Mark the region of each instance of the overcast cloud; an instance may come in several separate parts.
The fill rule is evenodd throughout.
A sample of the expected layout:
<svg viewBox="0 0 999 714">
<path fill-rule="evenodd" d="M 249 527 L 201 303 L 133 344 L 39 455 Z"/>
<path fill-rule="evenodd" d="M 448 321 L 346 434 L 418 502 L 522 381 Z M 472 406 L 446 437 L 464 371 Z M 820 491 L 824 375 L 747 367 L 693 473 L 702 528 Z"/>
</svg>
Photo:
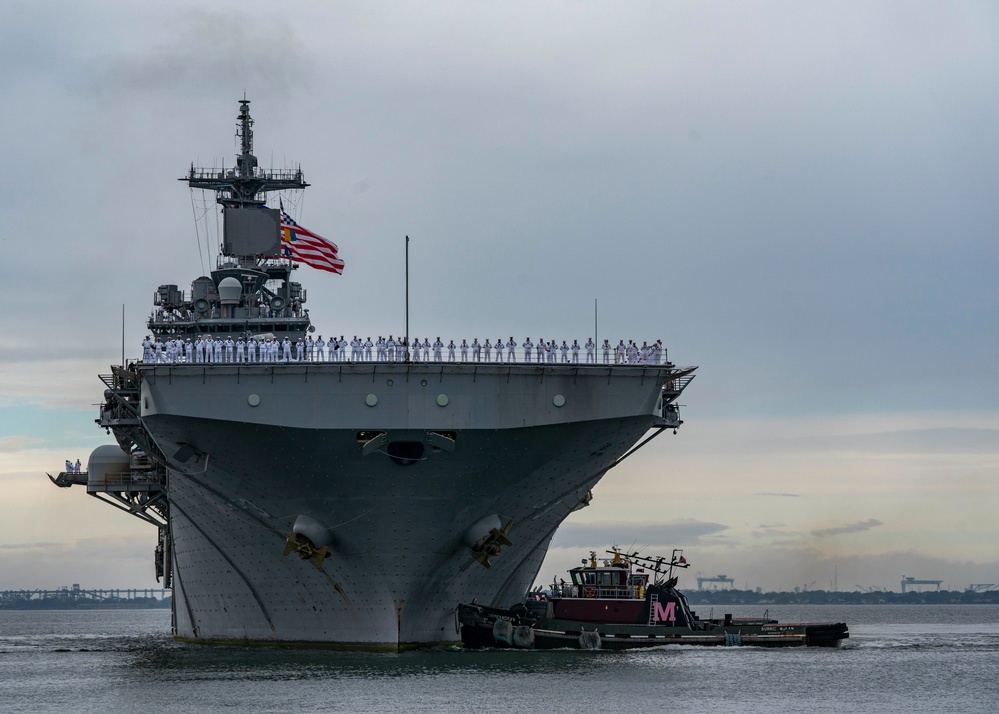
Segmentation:
<svg viewBox="0 0 999 714">
<path fill-rule="evenodd" d="M 867 582 L 898 581 L 898 568 L 957 587 L 996 580 L 999 443 L 999 314 L 997 224 L 999 9 L 995 4 L 922 2 L 588 3 L 297 3 L 291 8 L 258 1 L 152 5 L 99 0 L 91 3 L 9 3 L 0 32 L 0 157 L 0 231 L 6 287 L 0 321 L 0 476 L 9 486 L 0 510 L 0 588 L 63 584 L 67 542 L 89 587 L 147 586 L 152 563 L 126 570 L 67 530 L 69 522 L 102 544 L 126 537 L 144 559 L 155 543 L 153 530 L 76 493 L 54 490 L 43 474 L 107 441 L 93 423 L 109 363 L 137 354 L 153 292 L 160 283 L 188 284 L 213 266 L 215 220 L 194 221 L 205 201 L 176 180 L 192 165 L 232 164 L 237 99 L 251 98 L 257 152 L 263 166 L 301 166 L 312 187 L 293 209 L 305 225 L 337 241 L 348 267 L 342 277 L 301 270 L 319 331 L 369 335 L 402 332 L 404 235 L 411 241 L 413 333 L 456 339 L 505 335 L 587 339 L 597 299 L 601 339 L 665 339 L 672 361 L 701 367 L 684 400 L 684 427 L 641 450 L 598 485 L 592 507 L 571 516 L 542 572 L 578 563 L 575 552 L 617 542 L 684 548 L 706 568 L 783 586 L 826 578 L 810 569 L 863 563 Z"/>
</svg>

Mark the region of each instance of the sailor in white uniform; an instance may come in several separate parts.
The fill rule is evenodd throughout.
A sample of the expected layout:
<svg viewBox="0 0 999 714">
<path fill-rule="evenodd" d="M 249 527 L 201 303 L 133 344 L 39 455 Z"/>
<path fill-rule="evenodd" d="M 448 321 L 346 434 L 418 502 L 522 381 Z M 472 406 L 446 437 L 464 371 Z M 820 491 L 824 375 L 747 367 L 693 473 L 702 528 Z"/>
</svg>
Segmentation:
<svg viewBox="0 0 999 714">
<path fill-rule="evenodd" d="M 456 346 L 452 338 L 447 346 L 448 352 L 448 361 L 454 363 L 455 359 Z"/>
<path fill-rule="evenodd" d="M 498 338 L 495 344 L 496 354 L 495 362 L 503 362 L 503 356 L 504 344 L 501 338 Z"/>
<path fill-rule="evenodd" d="M 296 361 L 304 361 L 305 351 L 305 344 L 303 339 L 299 338 L 295 344 L 296 352 Z"/>
<path fill-rule="evenodd" d="M 531 362 L 532 352 L 534 346 L 529 337 L 526 337 L 524 342 L 522 345 L 524 352 L 524 362 L 529 364 Z"/>
<path fill-rule="evenodd" d="M 314 361 L 315 354 L 314 352 L 315 346 L 315 342 L 310 333 L 305 340 L 306 357 L 307 361 Z"/>
<path fill-rule="evenodd" d="M 282 361 L 286 362 L 290 362 L 292 358 L 292 344 L 289 337 L 286 336 L 281 344 L 282 348 Z"/>
<path fill-rule="evenodd" d="M 536 361 L 541 364 L 545 359 L 547 354 L 546 343 L 543 338 L 539 338 L 539 341 L 536 347 Z"/>
<path fill-rule="evenodd" d="M 572 353 L 571 360 L 573 364 L 579 364 L 579 355 L 580 347 L 578 344 L 578 340 L 574 339 L 573 343 L 570 347 Z"/>
<path fill-rule="evenodd" d="M 487 338 L 483 344 L 484 353 L 486 362 L 490 362 L 491 358 L 492 346 L 488 338 Z"/>
<path fill-rule="evenodd" d="M 517 344 L 513 339 L 511 335 L 506 345 L 507 349 L 507 361 L 510 362 L 516 363 L 516 355 L 515 351 Z"/>
<path fill-rule="evenodd" d="M 466 362 L 468 357 L 468 353 L 469 347 L 466 340 L 463 338 L 460 347 L 460 359 L 462 362 Z"/>
<path fill-rule="evenodd" d="M 606 364 L 610 362 L 610 353 L 612 348 L 607 339 L 605 339 L 601 347 L 602 351 L 602 358 L 604 363 Z"/>
<path fill-rule="evenodd" d="M 595 363 L 595 344 L 590 337 L 587 342 L 584 346 L 586 350 L 586 363 Z"/>
<path fill-rule="evenodd" d="M 225 346 L 226 362 L 231 364 L 234 360 L 234 352 L 235 344 L 233 340 L 230 335 L 225 342 Z"/>
<path fill-rule="evenodd" d="M 241 335 L 236 342 L 236 361 L 239 363 L 245 363 L 245 342 Z"/>
<path fill-rule="evenodd" d="M 325 353 L 325 344 L 326 344 L 321 335 L 320 334 L 315 342 L 316 354 L 316 359 L 320 362 L 324 362 L 326 358 Z"/>
<path fill-rule="evenodd" d="M 481 348 L 478 342 L 477 338 L 473 338 L 473 341 L 471 345 L 473 360 L 476 362 L 480 361 L 480 352 Z"/>
<path fill-rule="evenodd" d="M 364 344 L 364 360 L 370 362 L 372 359 L 372 349 L 374 345 L 370 337 L 367 337 Z"/>
<path fill-rule="evenodd" d="M 442 354 L 443 344 L 439 336 L 438 336 L 433 344 L 433 358 L 435 362 L 442 362 Z"/>
<path fill-rule="evenodd" d="M 189 337 L 185 343 L 184 347 L 185 351 L 185 360 L 187 364 L 193 363 L 194 357 L 194 345 L 191 339 Z"/>
</svg>

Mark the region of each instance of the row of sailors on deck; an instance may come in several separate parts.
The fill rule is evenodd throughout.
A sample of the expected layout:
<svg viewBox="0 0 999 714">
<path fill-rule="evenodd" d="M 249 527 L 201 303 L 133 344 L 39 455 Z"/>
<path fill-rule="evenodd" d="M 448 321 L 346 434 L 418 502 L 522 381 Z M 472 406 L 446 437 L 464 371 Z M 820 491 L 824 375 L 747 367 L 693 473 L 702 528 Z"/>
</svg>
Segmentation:
<svg viewBox="0 0 999 714">
<path fill-rule="evenodd" d="M 355 337 L 349 343 L 343 336 L 333 337 L 327 342 L 320 336 L 315 341 L 311 335 L 294 343 L 287 337 L 280 341 L 275 337 L 243 339 L 200 337 L 195 340 L 170 339 L 165 342 L 147 336 L 143 342 L 143 363 L 192 363 L 335 362 L 407 361 L 407 344 L 405 338 L 379 337 L 377 341 Z M 541 340 L 535 345 L 528 337 L 520 346 L 511 338 L 505 342 L 500 338 L 493 344 L 487 339 L 481 344 L 475 338 L 470 345 L 465 339 L 458 345 L 452 340 L 445 346 L 438 336 L 434 343 L 416 337 L 409 348 L 409 360 L 417 362 L 443 362 L 446 349 L 448 362 L 517 362 L 517 346 L 523 348 L 523 362 L 579 364 L 581 350 L 586 364 L 597 364 L 597 346 L 591 338 L 582 346 L 574 339 L 572 344 Z M 605 339 L 599 349 L 603 364 L 661 364 L 666 352 L 660 340 L 640 346 L 630 339 L 627 345 L 622 340 L 614 347 Z"/>
</svg>

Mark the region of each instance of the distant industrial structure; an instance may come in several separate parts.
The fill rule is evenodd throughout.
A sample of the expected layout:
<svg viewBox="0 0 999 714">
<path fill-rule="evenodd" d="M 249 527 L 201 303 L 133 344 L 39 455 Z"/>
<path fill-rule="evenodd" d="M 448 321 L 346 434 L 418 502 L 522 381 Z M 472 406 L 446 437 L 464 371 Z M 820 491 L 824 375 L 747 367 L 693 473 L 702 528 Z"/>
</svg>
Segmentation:
<svg viewBox="0 0 999 714">
<path fill-rule="evenodd" d="M 42 606 L 52 606 L 63 604 L 72 606 L 86 605 L 137 604 L 142 600 L 153 600 L 161 602 L 172 594 L 170 590 L 160 588 L 138 589 L 82 589 L 78 583 L 53 590 L 12 590 L 0 591 L 0 607 L 8 606 L 36 604 Z"/>
<path fill-rule="evenodd" d="M 931 585 L 935 586 L 937 591 L 940 591 L 940 587 L 943 581 L 941 580 L 919 579 L 909 576 L 902 575 L 901 584 L 901 591 L 903 594 L 907 592 L 907 588 L 912 588 L 912 586 L 925 585 Z"/>
<path fill-rule="evenodd" d="M 730 578 L 723 574 L 713 576 L 711 577 L 707 577 L 697 576 L 697 590 L 704 590 L 703 584 L 707 583 L 719 583 L 728 584 L 730 590 L 734 587 L 734 578 Z"/>
</svg>

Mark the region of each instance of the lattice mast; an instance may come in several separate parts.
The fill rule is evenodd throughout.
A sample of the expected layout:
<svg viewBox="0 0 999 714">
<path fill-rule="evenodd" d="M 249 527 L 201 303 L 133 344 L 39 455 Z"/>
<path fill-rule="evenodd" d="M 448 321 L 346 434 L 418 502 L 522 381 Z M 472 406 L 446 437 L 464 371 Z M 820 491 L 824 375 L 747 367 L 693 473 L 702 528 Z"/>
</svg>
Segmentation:
<svg viewBox="0 0 999 714">
<path fill-rule="evenodd" d="M 257 158 L 253 153 L 253 121 L 249 112 L 250 100 L 245 99 L 238 101 L 241 105 L 237 119 L 237 136 L 240 141 L 240 151 L 234 168 L 221 170 L 197 168 L 192 164 L 188 175 L 179 179 L 187 182 L 190 187 L 214 191 L 220 204 L 232 208 L 244 208 L 264 206 L 267 192 L 289 190 L 300 190 L 308 187 L 300 167 L 292 170 L 264 170 L 259 167 Z"/>
</svg>

